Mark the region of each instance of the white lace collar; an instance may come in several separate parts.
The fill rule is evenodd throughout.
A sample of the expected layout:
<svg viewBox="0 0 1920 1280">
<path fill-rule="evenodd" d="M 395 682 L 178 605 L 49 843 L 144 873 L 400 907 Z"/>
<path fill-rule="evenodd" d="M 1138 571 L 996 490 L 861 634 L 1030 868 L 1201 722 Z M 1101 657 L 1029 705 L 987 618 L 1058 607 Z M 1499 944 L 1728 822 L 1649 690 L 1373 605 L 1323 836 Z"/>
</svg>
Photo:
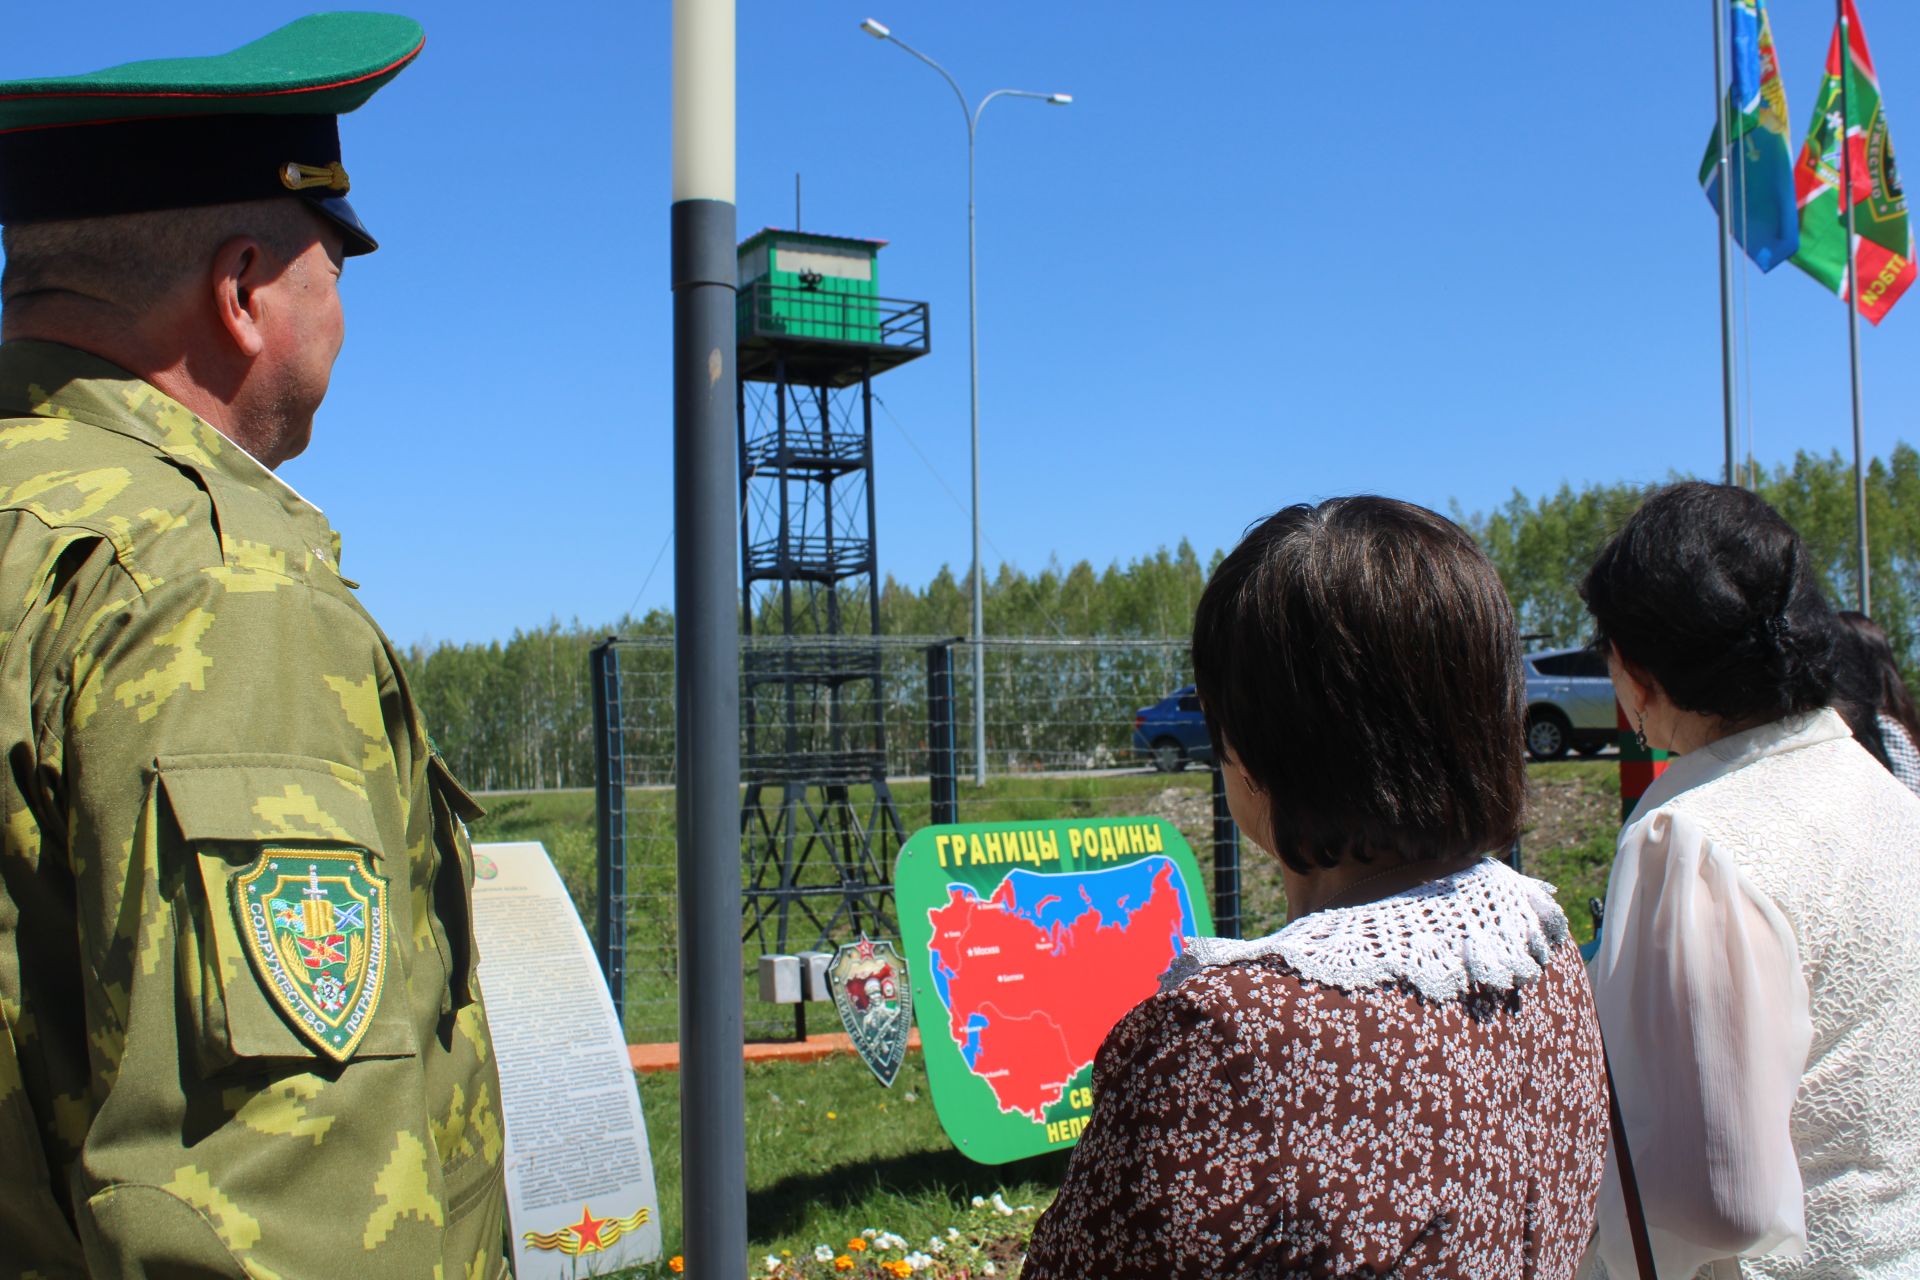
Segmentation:
<svg viewBox="0 0 1920 1280">
<path fill-rule="evenodd" d="M 1276 955 L 1303 978 L 1350 992 L 1402 980 L 1431 1002 L 1462 996 L 1470 987 L 1506 991 L 1538 979 L 1555 946 L 1569 938 L 1568 923 L 1548 884 L 1519 874 L 1500 862 L 1485 860 L 1471 867 L 1375 902 L 1317 912 L 1260 939 L 1188 938 L 1186 949 L 1162 979 L 1163 989 L 1208 967 Z"/>
</svg>

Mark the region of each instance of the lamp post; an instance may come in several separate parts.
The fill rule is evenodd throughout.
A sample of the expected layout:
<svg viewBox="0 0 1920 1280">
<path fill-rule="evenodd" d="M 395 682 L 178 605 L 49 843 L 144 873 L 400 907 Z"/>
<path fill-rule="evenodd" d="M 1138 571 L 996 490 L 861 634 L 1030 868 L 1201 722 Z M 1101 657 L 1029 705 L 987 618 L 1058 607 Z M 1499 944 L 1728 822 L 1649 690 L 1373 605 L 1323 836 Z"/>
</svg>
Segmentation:
<svg viewBox="0 0 1920 1280">
<path fill-rule="evenodd" d="M 894 36 L 886 26 L 869 17 L 861 23 L 861 29 L 877 39 L 892 43 L 938 72 L 955 93 L 967 127 L 968 191 L 967 195 L 969 350 L 970 384 L 972 541 L 972 645 L 973 653 L 976 786 L 986 784 L 984 637 L 984 572 L 981 547 L 980 490 L 979 374 L 977 331 L 977 287 L 975 218 L 975 148 L 979 121 L 988 103 L 1002 97 L 1031 99 L 1054 105 L 1068 105 L 1073 101 L 1070 94 L 1001 89 L 988 93 L 972 108 L 957 82 L 939 63 Z"/>
</svg>

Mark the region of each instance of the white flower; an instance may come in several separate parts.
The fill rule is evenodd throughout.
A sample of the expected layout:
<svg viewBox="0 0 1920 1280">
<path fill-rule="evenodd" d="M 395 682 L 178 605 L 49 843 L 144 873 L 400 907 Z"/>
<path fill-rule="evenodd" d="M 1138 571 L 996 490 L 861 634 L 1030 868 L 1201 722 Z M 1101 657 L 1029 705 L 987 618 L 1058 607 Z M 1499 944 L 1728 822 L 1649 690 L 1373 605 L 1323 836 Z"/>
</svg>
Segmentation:
<svg viewBox="0 0 1920 1280">
<path fill-rule="evenodd" d="M 932 1265 L 933 1259 L 927 1254 L 918 1251 L 907 1254 L 904 1260 L 913 1271 L 925 1270 Z"/>
<path fill-rule="evenodd" d="M 1011 1216 L 1014 1211 L 1004 1198 L 1001 1192 L 995 1191 L 991 1198 L 991 1203 L 995 1213 L 1004 1216 Z"/>
<path fill-rule="evenodd" d="M 936 1254 L 944 1252 L 946 1245 L 944 1241 L 937 1236 L 929 1238 L 928 1249 L 931 1253 Z"/>
<path fill-rule="evenodd" d="M 874 1239 L 878 1233 L 874 1228 L 868 1227 L 861 1232 L 861 1237 L 870 1241 Z"/>
<path fill-rule="evenodd" d="M 961 1234 L 957 1228 L 950 1226 L 946 1233 L 949 1240 L 958 1240 Z"/>
<path fill-rule="evenodd" d="M 985 1206 L 986 1202 L 985 1198 L 978 1195 L 972 1197 L 971 1203 L 974 1208 L 981 1208 Z"/>
<path fill-rule="evenodd" d="M 987 1259 L 982 1266 L 982 1271 L 984 1275 L 992 1276 L 997 1274 L 997 1270 L 993 1261 Z"/>
<path fill-rule="evenodd" d="M 831 1263 L 835 1256 L 833 1250 L 825 1244 L 819 1244 L 814 1251 L 815 1260 L 823 1263 Z"/>
<path fill-rule="evenodd" d="M 781 1260 L 777 1255 L 769 1254 L 764 1257 L 767 1272 L 771 1274 L 778 1271 L 781 1264 Z"/>
</svg>

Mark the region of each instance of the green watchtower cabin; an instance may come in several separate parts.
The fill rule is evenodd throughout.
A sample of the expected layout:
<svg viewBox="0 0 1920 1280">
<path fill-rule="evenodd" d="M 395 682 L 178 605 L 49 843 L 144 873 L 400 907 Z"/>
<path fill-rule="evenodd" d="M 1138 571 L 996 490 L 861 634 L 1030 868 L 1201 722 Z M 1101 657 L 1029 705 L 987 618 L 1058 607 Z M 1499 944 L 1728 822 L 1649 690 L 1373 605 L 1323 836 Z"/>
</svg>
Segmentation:
<svg viewBox="0 0 1920 1280">
<path fill-rule="evenodd" d="M 808 376 L 839 367 L 832 384 L 844 386 L 867 368 L 879 373 L 928 352 L 927 304 L 883 299 L 879 296 L 878 255 L 887 242 L 768 228 L 750 237 L 738 246 L 740 377 L 773 376 L 774 352 L 783 348 L 792 366 L 788 376 Z M 834 343 L 834 349 L 814 350 L 814 343 Z"/>
<path fill-rule="evenodd" d="M 889 874 L 905 833 L 887 781 L 874 495 L 872 379 L 929 351 L 928 304 L 880 297 L 877 260 L 884 241 L 769 228 L 738 245 L 737 345 L 743 647 L 743 856 L 748 872 L 743 901 L 743 939 L 769 956 L 822 948 L 862 935 L 897 936 Z"/>
</svg>

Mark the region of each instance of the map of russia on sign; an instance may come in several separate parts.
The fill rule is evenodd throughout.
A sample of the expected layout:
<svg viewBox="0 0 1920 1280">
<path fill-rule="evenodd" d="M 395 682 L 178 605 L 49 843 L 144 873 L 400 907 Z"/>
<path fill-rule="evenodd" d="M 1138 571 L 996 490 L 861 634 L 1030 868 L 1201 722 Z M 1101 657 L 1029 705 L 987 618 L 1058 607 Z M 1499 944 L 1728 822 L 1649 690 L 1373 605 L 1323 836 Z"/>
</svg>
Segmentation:
<svg viewBox="0 0 1920 1280">
<path fill-rule="evenodd" d="M 1161 818 L 1119 818 L 928 827 L 905 844 L 896 865 L 895 890 L 935 1108 L 945 1130 L 963 1153 L 982 1163 L 999 1163 L 1073 1145 L 1092 1111 L 1091 1065 L 1108 1032 L 1133 1007 L 1158 989 L 1158 981 L 1191 936 L 1212 934 L 1199 866 L 1180 832 Z"/>
</svg>

